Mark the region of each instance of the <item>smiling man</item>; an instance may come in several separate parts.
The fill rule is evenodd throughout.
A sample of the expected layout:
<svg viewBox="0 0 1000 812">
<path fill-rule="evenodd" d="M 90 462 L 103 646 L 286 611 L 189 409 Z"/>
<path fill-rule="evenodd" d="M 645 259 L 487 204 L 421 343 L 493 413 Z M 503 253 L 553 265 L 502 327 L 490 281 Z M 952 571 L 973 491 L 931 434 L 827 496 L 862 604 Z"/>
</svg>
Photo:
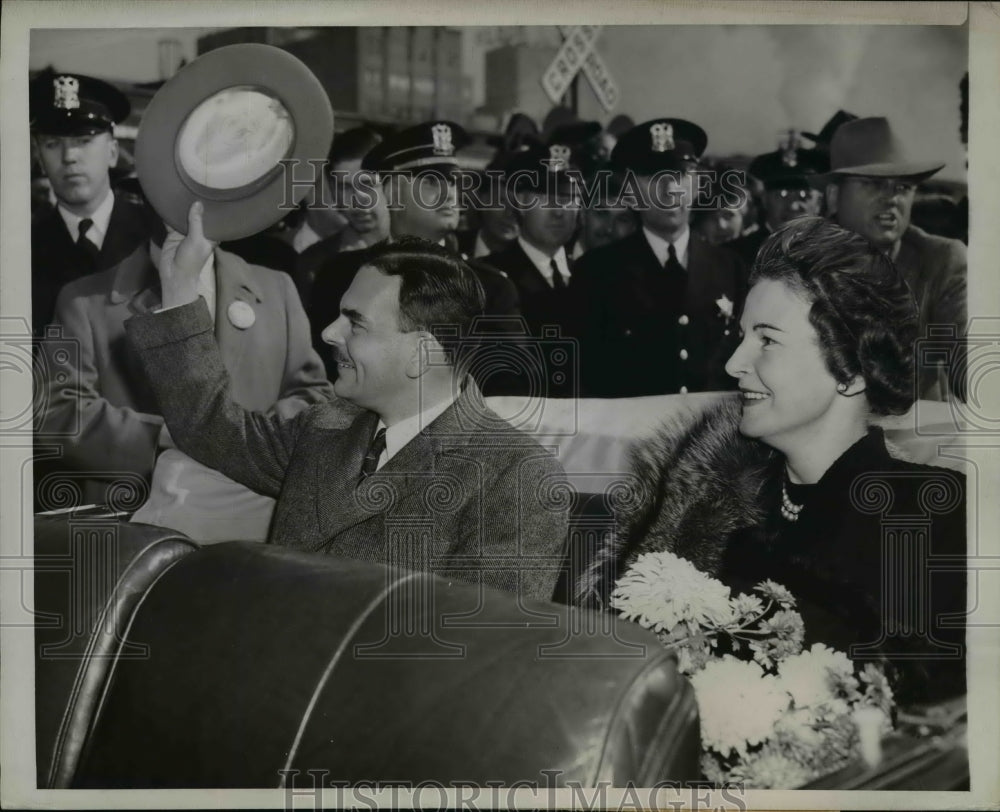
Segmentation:
<svg viewBox="0 0 1000 812">
<path fill-rule="evenodd" d="M 123 94 L 107 82 L 76 74 L 59 74 L 46 69 L 30 83 L 29 94 L 33 154 L 49 181 L 57 207 L 32 222 L 31 244 L 33 329 L 38 335 L 52 319 L 57 294 L 64 284 L 87 274 L 108 269 L 122 260 L 147 241 L 149 235 L 138 207 L 116 197 L 111 190 L 109 171 L 118 161 L 119 147 L 112 133 L 113 124 L 123 121 L 130 113 L 130 104 Z"/>
<path fill-rule="evenodd" d="M 909 222 L 918 184 L 938 172 L 945 164 L 911 159 L 885 118 L 863 118 L 845 123 L 835 131 L 830 148 L 831 172 L 826 191 L 828 208 L 832 221 L 865 237 L 894 261 L 917 301 L 919 337 L 932 339 L 937 352 L 924 358 L 918 349 L 917 396 L 924 399 L 964 398 L 965 359 L 961 337 L 965 334 L 967 319 L 967 250 L 961 241 L 929 234 Z M 943 349 L 950 352 L 951 363 L 944 367 L 928 361 L 929 357 L 941 358 Z"/>
<path fill-rule="evenodd" d="M 268 541 L 297 549 L 423 569 L 544 600 L 552 596 L 566 535 L 568 506 L 547 502 L 545 495 L 566 486 L 564 470 L 552 454 L 487 408 L 474 382 L 464 372 L 459 342 L 482 305 L 483 292 L 471 270 L 447 251 L 423 240 L 401 240 L 370 252 L 340 302 L 340 314 L 322 331 L 339 369 L 334 391 L 343 400 L 311 407 L 290 419 L 246 410 L 237 405 L 211 329 L 211 319 L 197 292 L 198 271 L 212 248 L 201 233 L 200 204 L 195 203 L 189 218 L 189 234 L 172 252 L 165 249 L 159 267 L 165 311 L 134 317 L 125 324 L 177 445 L 200 462 L 277 501 Z"/>
<path fill-rule="evenodd" d="M 470 141 L 463 128 L 451 122 L 435 121 L 417 125 L 392 135 L 367 153 L 361 163 L 361 169 L 376 176 L 383 198 L 389 209 L 390 242 L 405 237 L 417 237 L 451 249 L 460 216 L 457 183 L 459 164 L 456 153 Z M 368 256 L 364 250 L 342 252 L 330 257 L 316 270 L 314 282 L 306 297 L 314 345 L 326 363 L 331 381 L 339 373 L 321 336 L 326 326 L 337 317 L 340 300 Z M 520 315 L 516 291 L 513 285 L 502 273 L 480 263 L 472 263 L 471 267 L 485 293 L 484 313 L 488 316 L 516 317 Z"/>
</svg>

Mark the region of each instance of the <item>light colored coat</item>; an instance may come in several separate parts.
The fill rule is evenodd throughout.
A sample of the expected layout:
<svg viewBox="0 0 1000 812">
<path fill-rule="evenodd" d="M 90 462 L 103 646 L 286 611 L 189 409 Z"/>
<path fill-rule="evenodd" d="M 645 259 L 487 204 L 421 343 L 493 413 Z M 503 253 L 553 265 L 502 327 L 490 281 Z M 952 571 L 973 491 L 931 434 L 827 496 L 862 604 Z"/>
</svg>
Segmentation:
<svg viewBox="0 0 1000 812">
<path fill-rule="evenodd" d="M 49 466 L 81 485 L 84 501 L 103 501 L 109 482 L 149 480 L 157 456 L 162 419 L 156 398 L 125 336 L 124 322 L 135 315 L 152 312 L 161 305 L 158 276 L 144 245 L 117 265 L 103 272 L 83 277 L 63 287 L 56 304 L 56 324 L 61 330 L 61 339 L 43 342 L 45 386 L 38 445 L 53 445 L 62 449 L 62 457 Z M 312 403 L 328 401 L 333 395 L 319 358 L 311 346 L 305 314 L 291 280 L 286 274 L 252 265 L 225 251 L 215 250 L 217 312 L 213 336 L 232 384 L 232 397 L 248 408 L 291 416 Z M 228 317 L 228 307 L 237 300 L 252 307 L 255 322 L 247 329 L 238 329 Z"/>
</svg>

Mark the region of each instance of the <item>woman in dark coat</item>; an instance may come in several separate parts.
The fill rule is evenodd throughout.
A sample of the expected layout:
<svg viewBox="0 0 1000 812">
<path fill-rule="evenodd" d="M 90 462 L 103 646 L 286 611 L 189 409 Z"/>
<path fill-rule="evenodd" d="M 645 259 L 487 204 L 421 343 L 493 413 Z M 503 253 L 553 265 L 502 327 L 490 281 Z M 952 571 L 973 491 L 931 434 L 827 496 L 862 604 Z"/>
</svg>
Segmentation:
<svg viewBox="0 0 1000 812">
<path fill-rule="evenodd" d="M 806 628 L 806 646 L 819 641 L 844 651 L 856 660 L 879 659 L 889 667 L 900 703 L 942 699 L 965 691 L 964 630 L 965 600 L 965 478 L 953 471 L 906 462 L 891 455 L 881 430 L 868 425 L 873 415 L 903 414 L 913 405 L 916 310 L 911 293 L 889 259 L 860 237 L 819 218 L 801 218 L 786 225 L 765 242 L 756 261 L 741 323 L 742 341 L 725 368 L 739 382 L 740 398 L 706 414 L 686 433 L 666 431 L 636 454 L 636 470 L 649 498 L 625 518 L 622 542 L 607 554 L 626 568 L 641 553 L 666 549 L 686 558 L 730 585 L 735 595 L 768 578 L 788 588 L 796 597 Z M 599 561 L 584 588 L 599 589 Z"/>
</svg>

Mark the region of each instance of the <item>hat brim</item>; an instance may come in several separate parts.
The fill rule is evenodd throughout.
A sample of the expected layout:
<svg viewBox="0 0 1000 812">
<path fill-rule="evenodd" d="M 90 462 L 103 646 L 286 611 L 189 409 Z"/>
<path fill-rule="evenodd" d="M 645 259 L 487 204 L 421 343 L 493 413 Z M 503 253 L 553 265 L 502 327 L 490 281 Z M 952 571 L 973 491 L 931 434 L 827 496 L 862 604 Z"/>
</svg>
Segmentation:
<svg viewBox="0 0 1000 812">
<path fill-rule="evenodd" d="M 304 161 L 322 159 L 328 154 L 333 134 L 333 112 L 325 90 L 307 66 L 291 54 L 269 45 L 239 44 L 210 51 L 180 71 L 157 92 L 144 113 L 135 146 L 136 172 L 147 199 L 163 220 L 177 231 L 186 232 L 189 207 L 197 199 L 204 204 L 203 224 L 206 237 L 214 241 L 229 241 L 251 236 L 280 221 L 307 193 L 311 167 Z M 217 190 L 201 185 L 184 171 L 178 158 L 177 139 L 192 110 L 219 91 L 238 87 L 254 87 L 278 99 L 289 113 L 294 130 L 291 146 L 284 158 L 292 161 L 295 184 L 287 183 L 283 166 L 278 164 L 256 180 L 236 189 Z"/>
<path fill-rule="evenodd" d="M 940 171 L 945 165 L 944 163 L 918 162 L 908 162 L 906 163 L 877 163 L 837 168 L 830 171 L 828 176 L 854 176 L 911 178 L 915 180 L 925 180 Z"/>
</svg>

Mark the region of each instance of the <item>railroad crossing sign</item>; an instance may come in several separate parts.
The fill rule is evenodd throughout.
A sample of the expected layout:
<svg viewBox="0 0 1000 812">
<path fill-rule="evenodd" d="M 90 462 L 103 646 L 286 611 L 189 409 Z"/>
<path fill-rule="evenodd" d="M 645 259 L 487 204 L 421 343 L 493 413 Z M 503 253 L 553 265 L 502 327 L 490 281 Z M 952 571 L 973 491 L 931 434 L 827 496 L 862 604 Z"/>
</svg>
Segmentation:
<svg viewBox="0 0 1000 812">
<path fill-rule="evenodd" d="M 616 106 L 619 96 L 619 90 L 607 67 L 594 48 L 602 26 L 559 26 L 564 41 L 553 61 L 542 76 L 541 83 L 547 94 L 554 104 L 558 104 L 579 72 L 583 72 L 602 106 L 609 112 Z"/>
</svg>

